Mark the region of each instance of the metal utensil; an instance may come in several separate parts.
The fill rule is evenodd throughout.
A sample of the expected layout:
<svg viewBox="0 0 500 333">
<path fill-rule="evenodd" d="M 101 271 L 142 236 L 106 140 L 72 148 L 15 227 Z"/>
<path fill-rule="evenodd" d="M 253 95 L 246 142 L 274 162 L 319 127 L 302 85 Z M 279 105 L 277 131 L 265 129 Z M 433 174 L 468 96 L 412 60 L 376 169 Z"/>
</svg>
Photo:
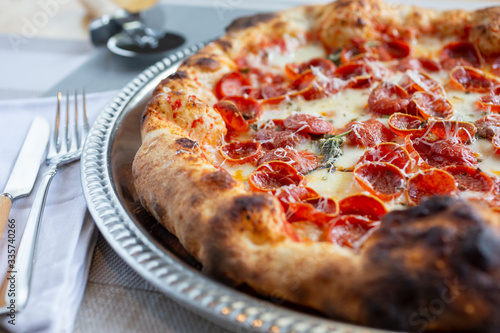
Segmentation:
<svg viewBox="0 0 500 333">
<path fill-rule="evenodd" d="M 60 133 L 59 129 L 61 120 L 61 93 L 59 92 L 57 98 L 57 108 L 53 135 L 50 141 L 49 150 L 47 157 L 48 168 L 43 173 L 40 186 L 36 194 L 32 208 L 22 237 L 14 267 L 17 273 L 16 286 L 17 294 L 15 299 L 16 311 L 22 310 L 26 304 L 29 294 L 33 261 L 38 234 L 39 225 L 42 217 L 49 186 L 56 173 L 59 166 L 78 160 L 80 158 L 84 142 L 88 135 L 89 129 L 85 100 L 85 92 L 84 89 L 82 95 L 83 103 L 83 125 L 80 131 L 78 124 L 77 91 L 75 91 L 74 102 L 75 100 L 73 129 L 70 129 L 70 118 L 69 93 L 66 94 L 66 111 L 65 122 L 61 125 L 64 129 L 64 133 Z M 0 308 L 0 313 L 7 313 L 7 307 Z M 6 303 L 11 304 L 10 298 L 6 294 Z"/>
<path fill-rule="evenodd" d="M 47 143 L 49 138 L 50 126 L 47 120 L 42 117 L 38 116 L 33 120 L 17 159 L 4 191 L 0 197 L 0 239 L 1 239 L 8 220 L 9 215 L 12 203 L 14 199 L 30 194 L 36 179 L 42 159 L 47 147 Z"/>
<path fill-rule="evenodd" d="M 185 41 L 184 37 L 174 33 L 168 32 L 164 29 L 164 18 L 161 10 L 157 6 L 138 13 L 131 13 L 123 9 L 119 9 L 110 14 L 105 14 L 91 21 L 89 25 L 90 35 L 92 43 L 97 46 L 105 44 L 111 52 L 124 57 L 159 57 L 183 44 Z"/>
</svg>

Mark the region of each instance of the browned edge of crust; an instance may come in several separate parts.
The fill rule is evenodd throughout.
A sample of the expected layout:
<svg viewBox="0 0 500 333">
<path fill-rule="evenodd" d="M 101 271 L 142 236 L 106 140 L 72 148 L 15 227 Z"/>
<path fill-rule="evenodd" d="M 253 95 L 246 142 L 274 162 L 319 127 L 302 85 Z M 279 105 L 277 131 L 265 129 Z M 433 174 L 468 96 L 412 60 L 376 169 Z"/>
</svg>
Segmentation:
<svg viewBox="0 0 500 333">
<path fill-rule="evenodd" d="M 234 32 L 254 27 L 261 23 L 265 23 L 279 16 L 275 13 L 259 13 L 251 16 L 241 17 L 236 19 L 226 27 L 226 32 Z"/>
<path fill-rule="evenodd" d="M 153 99 L 146 108 L 142 125 L 143 143 L 134 160 L 133 171 L 136 187 L 144 206 L 170 231 L 177 236 L 185 248 L 203 264 L 205 273 L 231 284 L 246 283 L 262 294 L 313 307 L 331 316 L 380 327 L 417 331 L 422 328 L 490 332 L 498 332 L 500 313 L 499 277 L 500 259 L 499 218 L 486 207 L 480 207 L 447 198 L 435 198 L 417 207 L 401 212 L 392 212 L 383 219 L 381 226 L 369 239 L 360 253 L 338 248 L 332 244 L 292 242 L 285 234 L 283 212 L 279 203 L 272 195 L 246 192 L 225 170 L 216 168 L 209 163 L 200 147 L 206 144 L 217 144 L 225 130 L 210 105 L 215 101 L 211 89 L 193 79 L 197 73 L 205 73 L 218 78 L 235 68 L 231 58 L 238 43 L 245 43 L 244 35 L 270 29 L 282 20 L 282 14 L 261 14 L 253 17 L 238 19 L 228 27 L 228 34 L 184 62 L 179 71 L 162 81 L 155 90 Z M 357 6 L 362 10 L 383 6 L 376 0 L 342 0 L 335 4 L 313 7 L 309 6 L 309 11 L 322 12 L 333 6 L 342 7 Z M 485 12 L 473 12 L 471 20 L 483 20 L 482 25 L 494 24 L 495 19 L 487 19 L 498 11 L 491 9 Z M 206 114 L 215 126 L 193 131 L 193 124 Z M 174 116 L 175 112 L 171 105 L 178 100 L 182 101 L 180 111 L 189 117 L 181 122 Z M 188 99 L 192 93 L 200 97 L 195 101 Z M 166 94 L 170 94 L 171 102 L 165 102 Z M 495 41 L 495 34 L 488 40 Z M 431 22 L 438 22 L 434 16 Z"/>
</svg>

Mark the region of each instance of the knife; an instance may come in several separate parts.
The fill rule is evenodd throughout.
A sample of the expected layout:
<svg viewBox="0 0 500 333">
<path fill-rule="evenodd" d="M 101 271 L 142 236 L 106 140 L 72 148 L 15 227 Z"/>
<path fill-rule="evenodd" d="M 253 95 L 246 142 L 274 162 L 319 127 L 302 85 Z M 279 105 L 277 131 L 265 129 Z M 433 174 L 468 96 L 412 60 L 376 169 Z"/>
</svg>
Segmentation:
<svg viewBox="0 0 500 333">
<path fill-rule="evenodd" d="M 28 195 L 32 189 L 37 176 L 41 161 L 46 149 L 49 137 L 50 126 L 47 120 L 43 117 L 37 116 L 33 120 L 20 152 L 6 186 L 4 192 L 0 196 L 0 241 L 7 223 L 13 199 Z"/>
</svg>

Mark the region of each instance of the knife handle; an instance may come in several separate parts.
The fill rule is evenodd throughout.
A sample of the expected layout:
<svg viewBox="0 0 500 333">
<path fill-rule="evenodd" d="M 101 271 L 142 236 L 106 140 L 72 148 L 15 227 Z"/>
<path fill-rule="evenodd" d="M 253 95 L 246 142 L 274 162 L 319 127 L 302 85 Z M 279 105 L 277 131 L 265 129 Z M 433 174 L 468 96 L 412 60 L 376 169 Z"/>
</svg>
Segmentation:
<svg viewBox="0 0 500 333">
<path fill-rule="evenodd" d="M 8 221 L 8 219 L 12 204 L 12 201 L 10 196 L 4 194 L 0 196 L 0 240 L 1 240 Z"/>
</svg>

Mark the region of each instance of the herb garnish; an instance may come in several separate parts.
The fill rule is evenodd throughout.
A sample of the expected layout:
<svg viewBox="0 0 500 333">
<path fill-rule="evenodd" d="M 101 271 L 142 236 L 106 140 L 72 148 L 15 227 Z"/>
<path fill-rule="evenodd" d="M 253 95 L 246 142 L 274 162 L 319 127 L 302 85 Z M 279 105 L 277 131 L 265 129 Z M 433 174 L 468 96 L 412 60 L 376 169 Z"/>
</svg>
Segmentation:
<svg viewBox="0 0 500 333">
<path fill-rule="evenodd" d="M 343 143 L 343 137 L 350 133 L 352 130 L 347 131 L 338 135 L 325 135 L 324 139 L 320 140 L 321 147 L 320 150 L 320 155 L 323 156 L 320 164 L 317 169 L 329 169 L 329 172 L 335 171 L 334 163 L 339 157 L 343 155 L 343 152 L 341 147 Z"/>
<path fill-rule="evenodd" d="M 341 55 L 342 49 L 338 49 L 338 50 L 328 55 L 327 58 L 331 61 L 337 66 L 340 66 L 341 62 Z"/>
</svg>

